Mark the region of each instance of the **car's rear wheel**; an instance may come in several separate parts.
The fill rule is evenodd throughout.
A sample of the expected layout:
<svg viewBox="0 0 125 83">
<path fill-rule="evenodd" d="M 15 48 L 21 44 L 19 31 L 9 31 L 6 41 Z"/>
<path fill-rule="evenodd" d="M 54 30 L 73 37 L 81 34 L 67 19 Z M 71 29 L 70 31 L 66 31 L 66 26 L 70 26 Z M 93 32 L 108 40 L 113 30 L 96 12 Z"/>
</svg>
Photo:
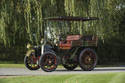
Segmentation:
<svg viewBox="0 0 125 83">
<path fill-rule="evenodd" d="M 66 55 L 62 57 L 62 65 L 63 65 L 65 69 L 69 70 L 73 70 L 78 66 L 77 62 L 69 59 L 71 57 L 67 55 Z"/>
<path fill-rule="evenodd" d="M 79 60 L 79 64 L 81 68 L 85 71 L 90 71 L 94 69 L 97 63 L 97 56 L 94 50 L 90 49 L 91 48 L 87 48 L 85 49 L 80 53 Z"/>
</svg>

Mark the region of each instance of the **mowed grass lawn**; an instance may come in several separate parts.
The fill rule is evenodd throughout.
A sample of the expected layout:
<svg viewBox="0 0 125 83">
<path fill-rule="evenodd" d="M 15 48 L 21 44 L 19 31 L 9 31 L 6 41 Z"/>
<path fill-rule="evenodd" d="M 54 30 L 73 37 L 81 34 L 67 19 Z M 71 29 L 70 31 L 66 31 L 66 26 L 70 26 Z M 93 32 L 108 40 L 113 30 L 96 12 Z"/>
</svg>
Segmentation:
<svg viewBox="0 0 125 83">
<path fill-rule="evenodd" d="M 25 68 L 25 65 L 23 64 L 0 64 L 0 68 Z"/>
<path fill-rule="evenodd" d="M 0 64 L 0 68 L 26 68 L 25 65 L 26 64 Z M 62 65 L 58 65 L 58 68 L 63 68 L 63 66 Z"/>
<path fill-rule="evenodd" d="M 0 83 L 125 83 L 125 72 L 121 73 L 113 73 L 97 74 L 81 74 L 77 75 L 79 74 L 75 75 L 77 74 L 71 75 L 49 75 L 39 76 L 35 76 L 19 77 L 4 78 L 0 78 Z"/>
</svg>

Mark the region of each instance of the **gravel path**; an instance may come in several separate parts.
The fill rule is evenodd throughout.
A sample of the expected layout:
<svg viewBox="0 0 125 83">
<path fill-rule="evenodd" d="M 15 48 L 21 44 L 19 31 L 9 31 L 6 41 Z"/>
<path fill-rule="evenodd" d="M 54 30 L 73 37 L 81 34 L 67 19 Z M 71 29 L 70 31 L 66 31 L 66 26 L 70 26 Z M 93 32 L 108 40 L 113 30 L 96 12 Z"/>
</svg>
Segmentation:
<svg viewBox="0 0 125 83">
<path fill-rule="evenodd" d="M 35 71 L 28 70 L 27 68 L 0 68 L 0 77 L 4 77 L 9 76 L 7 77 L 12 76 L 27 76 L 42 75 L 58 75 L 73 74 L 90 74 L 99 73 L 103 73 L 118 72 L 125 72 L 125 67 L 102 67 L 104 68 L 100 67 L 99 68 L 95 68 L 95 70 L 91 71 L 83 71 L 79 68 L 78 68 L 73 71 L 68 71 L 64 69 L 56 69 L 56 71 L 52 72 L 45 72 L 40 69 Z"/>
</svg>

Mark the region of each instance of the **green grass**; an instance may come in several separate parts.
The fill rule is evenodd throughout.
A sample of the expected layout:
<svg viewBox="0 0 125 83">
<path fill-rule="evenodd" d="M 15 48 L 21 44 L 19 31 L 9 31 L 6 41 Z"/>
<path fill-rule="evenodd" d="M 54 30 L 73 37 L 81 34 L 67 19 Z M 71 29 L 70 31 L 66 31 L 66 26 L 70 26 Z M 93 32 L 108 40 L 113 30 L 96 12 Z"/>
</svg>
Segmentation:
<svg viewBox="0 0 125 83">
<path fill-rule="evenodd" d="M 25 64 L 0 64 L 0 68 L 25 68 Z M 63 66 L 59 65 L 58 68 L 63 68 Z"/>
<path fill-rule="evenodd" d="M 25 62 L 21 61 L 15 62 L 16 61 L 0 61 L 0 64 L 23 64 Z"/>
<path fill-rule="evenodd" d="M 77 75 L 79 74 L 75 75 L 76 74 L 72 75 L 49 75 L 39 76 L 35 76 L 19 77 L 6 78 L 2 78 L 0 79 L 0 83 L 125 83 L 125 72 L 121 73 L 113 73 L 97 74 L 81 74 Z"/>
<path fill-rule="evenodd" d="M 0 64 L 0 68 L 24 68 L 26 66 L 23 64 Z"/>
</svg>

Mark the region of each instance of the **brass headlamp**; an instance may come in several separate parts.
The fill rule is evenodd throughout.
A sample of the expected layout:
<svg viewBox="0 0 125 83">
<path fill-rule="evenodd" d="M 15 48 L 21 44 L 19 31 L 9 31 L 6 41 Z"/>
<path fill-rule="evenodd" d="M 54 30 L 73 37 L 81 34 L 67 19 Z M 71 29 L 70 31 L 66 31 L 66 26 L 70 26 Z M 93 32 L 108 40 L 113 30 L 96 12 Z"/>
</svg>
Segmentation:
<svg viewBox="0 0 125 83">
<path fill-rule="evenodd" d="M 28 43 L 27 46 L 28 49 L 32 47 L 31 44 Z"/>
</svg>

